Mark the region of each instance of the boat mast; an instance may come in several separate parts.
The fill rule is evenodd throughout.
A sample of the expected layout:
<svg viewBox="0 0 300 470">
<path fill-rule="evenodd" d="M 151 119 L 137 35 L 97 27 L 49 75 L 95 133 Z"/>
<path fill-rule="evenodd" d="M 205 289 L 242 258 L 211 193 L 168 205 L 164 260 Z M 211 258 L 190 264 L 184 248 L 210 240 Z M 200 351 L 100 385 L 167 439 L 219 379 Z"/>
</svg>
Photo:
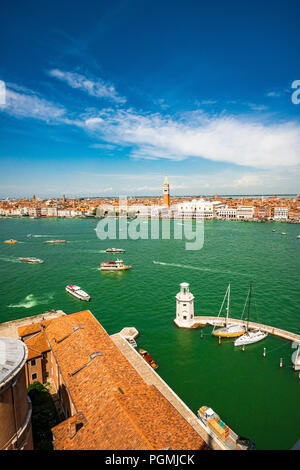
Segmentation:
<svg viewBox="0 0 300 470">
<path fill-rule="evenodd" d="M 251 297 L 252 285 L 252 280 L 250 283 L 249 291 L 248 306 L 248 313 L 247 324 L 246 331 L 248 331 L 249 324 L 250 310 L 250 301 Z"/>
<path fill-rule="evenodd" d="M 230 283 L 228 286 L 227 292 L 228 294 L 227 299 L 226 316 L 225 326 L 227 327 L 228 323 L 229 312 L 230 302 Z"/>
</svg>

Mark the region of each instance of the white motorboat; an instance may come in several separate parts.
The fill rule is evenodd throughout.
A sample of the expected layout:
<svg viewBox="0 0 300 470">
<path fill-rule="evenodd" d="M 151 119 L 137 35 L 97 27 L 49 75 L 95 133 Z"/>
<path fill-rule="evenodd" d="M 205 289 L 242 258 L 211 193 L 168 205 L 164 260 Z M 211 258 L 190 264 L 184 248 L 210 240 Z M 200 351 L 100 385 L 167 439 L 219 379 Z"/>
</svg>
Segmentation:
<svg viewBox="0 0 300 470">
<path fill-rule="evenodd" d="M 300 239 L 300 235 L 299 235 L 295 238 Z"/>
<path fill-rule="evenodd" d="M 66 240 L 49 240 L 44 242 L 46 244 L 53 244 L 66 243 Z"/>
<path fill-rule="evenodd" d="M 125 251 L 124 249 L 118 248 L 107 248 L 105 251 L 108 253 L 124 253 Z"/>
<path fill-rule="evenodd" d="M 258 329 L 254 329 L 256 330 L 250 330 L 246 332 L 246 333 L 235 340 L 234 345 L 234 346 L 238 346 L 250 344 L 260 341 L 264 339 L 268 336 L 268 333 L 263 332 Z"/>
<path fill-rule="evenodd" d="M 75 297 L 81 300 L 88 301 L 90 300 L 90 296 L 78 286 L 74 285 L 67 285 L 66 287 L 66 291 L 73 295 Z"/>
</svg>

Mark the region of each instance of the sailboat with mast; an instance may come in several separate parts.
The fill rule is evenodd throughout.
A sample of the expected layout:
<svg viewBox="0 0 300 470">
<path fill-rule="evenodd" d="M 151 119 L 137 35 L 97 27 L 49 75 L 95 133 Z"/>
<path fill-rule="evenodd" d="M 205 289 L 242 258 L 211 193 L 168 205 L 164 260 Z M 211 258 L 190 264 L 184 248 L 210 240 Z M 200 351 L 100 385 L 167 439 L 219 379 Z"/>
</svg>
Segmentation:
<svg viewBox="0 0 300 470">
<path fill-rule="evenodd" d="M 250 344 L 255 343 L 264 339 L 268 336 L 268 333 L 266 333 L 257 328 L 252 330 L 249 330 L 250 308 L 250 302 L 252 290 L 252 283 L 251 281 L 250 285 L 248 297 L 248 315 L 246 327 L 246 332 L 241 336 L 234 341 L 234 346 L 238 346 Z"/>
<path fill-rule="evenodd" d="M 243 335 L 246 331 L 245 325 L 244 324 L 236 323 L 229 323 L 230 309 L 230 284 L 229 284 L 224 297 L 218 316 L 219 317 L 226 299 L 227 296 L 227 303 L 226 312 L 225 327 L 220 328 L 216 330 L 215 331 L 216 326 L 214 326 L 212 333 L 214 336 L 227 338 L 236 337 Z"/>
</svg>

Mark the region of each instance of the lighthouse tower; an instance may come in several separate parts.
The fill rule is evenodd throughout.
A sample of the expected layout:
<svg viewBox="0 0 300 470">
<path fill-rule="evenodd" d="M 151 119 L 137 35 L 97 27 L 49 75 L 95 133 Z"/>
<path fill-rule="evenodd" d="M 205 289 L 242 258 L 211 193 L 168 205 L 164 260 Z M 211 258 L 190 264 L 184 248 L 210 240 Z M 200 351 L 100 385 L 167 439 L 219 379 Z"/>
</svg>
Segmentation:
<svg viewBox="0 0 300 470">
<path fill-rule="evenodd" d="M 193 327 L 194 323 L 194 296 L 189 290 L 189 284 L 184 282 L 180 284 L 180 292 L 176 296 L 176 318 L 174 321 L 177 326 L 183 328 L 189 328 Z"/>
<path fill-rule="evenodd" d="M 170 205 L 170 192 L 169 188 L 168 179 L 166 175 L 163 188 L 163 203 L 164 205 L 169 207 Z"/>
</svg>

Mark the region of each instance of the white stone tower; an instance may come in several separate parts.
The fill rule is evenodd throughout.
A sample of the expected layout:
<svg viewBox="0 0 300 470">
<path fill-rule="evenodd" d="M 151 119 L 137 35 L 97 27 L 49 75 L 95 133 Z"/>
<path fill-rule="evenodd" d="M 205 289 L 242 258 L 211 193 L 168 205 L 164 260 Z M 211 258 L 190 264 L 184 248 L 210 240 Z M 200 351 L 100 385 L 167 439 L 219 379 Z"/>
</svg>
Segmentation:
<svg viewBox="0 0 300 470">
<path fill-rule="evenodd" d="M 174 321 L 177 326 L 183 328 L 189 328 L 193 327 L 194 323 L 194 298 L 193 294 L 189 290 L 189 284 L 184 282 L 180 284 L 180 292 L 176 296 L 176 318 Z"/>
</svg>

